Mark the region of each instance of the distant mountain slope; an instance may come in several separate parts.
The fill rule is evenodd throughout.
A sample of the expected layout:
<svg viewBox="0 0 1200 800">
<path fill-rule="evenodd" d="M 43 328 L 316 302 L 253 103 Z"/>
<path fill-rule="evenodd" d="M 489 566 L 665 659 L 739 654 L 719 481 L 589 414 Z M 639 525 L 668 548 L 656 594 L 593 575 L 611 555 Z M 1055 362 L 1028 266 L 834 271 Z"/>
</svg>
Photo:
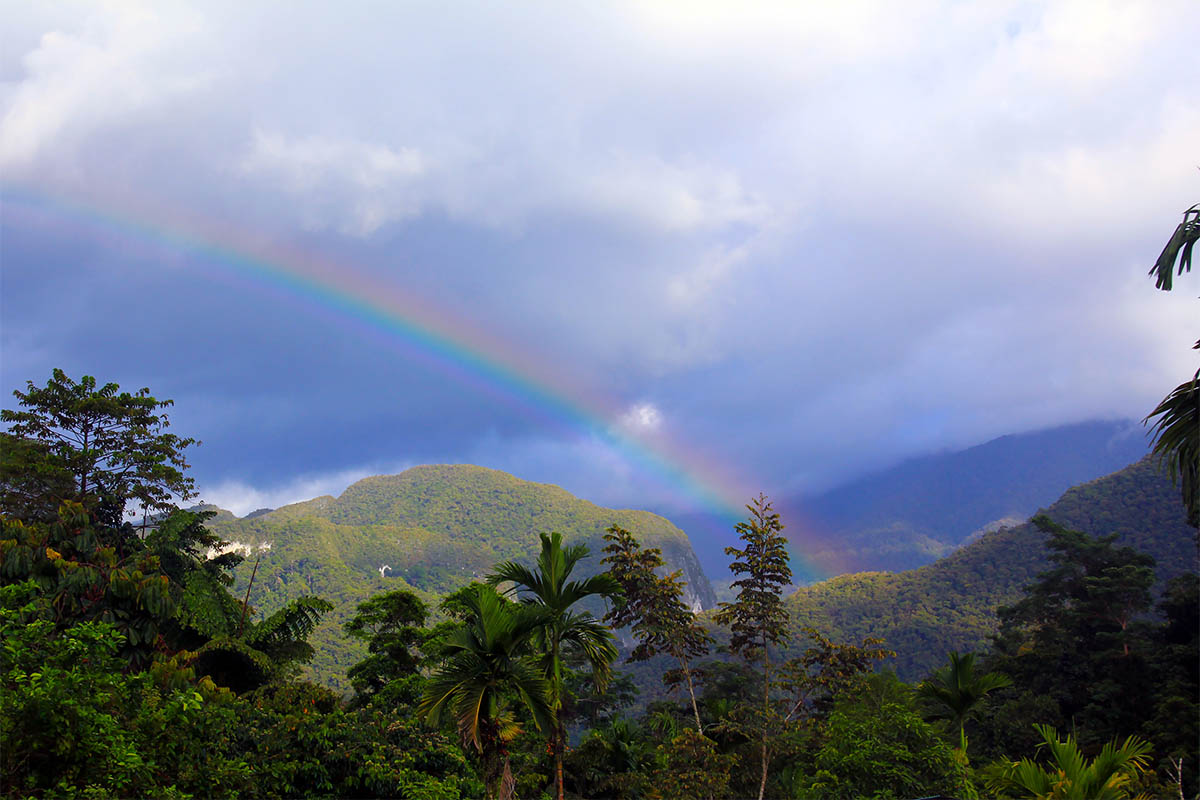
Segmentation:
<svg viewBox="0 0 1200 800">
<path fill-rule="evenodd" d="M 973 650 L 985 646 L 996 627 L 996 607 L 1013 602 L 1047 565 L 1044 535 L 1029 523 L 988 534 L 935 563 L 901 573 L 876 572 L 845 575 L 797 591 L 787 600 L 795 623 L 814 626 L 842 641 L 857 641 L 865 636 L 882 636 L 899 655 L 895 666 L 905 679 L 918 679 L 943 662 L 949 650 Z M 1112 475 L 1070 489 L 1044 512 L 1059 524 L 1095 535 L 1118 534 L 1118 543 L 1150 553 L 1157 560 L 1160 582 L 1196 567 L 1195 530 L 1186 525 L 1178 490 L 1160 473 L 1155 462 L 1147 458 Z"/>
<path fill-rule="evenodd" d="M 865 570 L 914 568 L 949 553 L 972 533 L 1005 518 L 1025 519 L 1071 487 L 1122 468 L 1142 458 L 1149 448 L 1143 426 L 1128 422 L 1089 422 L 1030 433 L 1005 436 L 965 450 L 914 459 L 812 498 L 780 503 L 786 513 L 793 507 L 816 528 L 824 551 L 805 550 L 812 557 Z"/>
<path fill-rule="evenodd" d="M 252 547 L 267 543 L 250 596 L 252 604 L 268 612 L 301 594 L 314 593 L 335 603 L 335 610 L 317 629 L 312 674 L 330 685 L 340 685 L 340 674 L 360 656 L 360 651 L 341 634 L 340 626 L 358 603 L 375 593 L 410 587 L 431 601 L 487 573 L 497 561 L 513 559 L 531 562 L 538 550 L 538 532 L 560 531 L 570 543 L 583 542 L 591 547 L 593 556 L 580 564 L 584 575 L 599 571 L 604 529 L 615 523 L 635 532 L 647 546 L 660 547 L 671 569 L 682 569 L 693 595 L 688 599 L 707 608 L 715 605 L 715 596 L 685 534 L 664 518 L 643 511 L 606 509 L 576 497 L 556 486 L 529 482 L 495 470 L 466 465 L 418 466 L 398 475 L 370 477 L 353 484 L 338 498 L 326 496 L 240 519 L 221 512 L 209 526 L 223 538 Z M 238 570 L 236 591 L 244 592 L 255 562 L 252 556 Z"/>
</svg>

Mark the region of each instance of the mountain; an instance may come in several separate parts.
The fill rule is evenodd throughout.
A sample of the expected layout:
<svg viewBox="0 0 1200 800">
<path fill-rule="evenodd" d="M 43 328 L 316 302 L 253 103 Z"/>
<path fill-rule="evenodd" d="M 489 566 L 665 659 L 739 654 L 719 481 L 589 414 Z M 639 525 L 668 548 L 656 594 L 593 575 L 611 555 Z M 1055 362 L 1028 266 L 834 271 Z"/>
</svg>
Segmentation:
<svg viewBox="0 0 1200 800">
<path fill-rule="evenodd" d="M 645 546 L 659 547 L 670 569 L 682 569 L 690 590 L 689 602 L 705 608 L 715 606 L 716 598 L 685 534 L 666 519 L 644 511 L 606 509 L 576 497 L 556 486 L 528 482 L 496 470 L 466 465 L 418 466 L 397 475 L 370 477 L 354 483 L 338 497 L 325 496 L 269 511 L 261 510 L 240 519 L 221 511 L 208 524 L 221 537 L 252 553 L 237 570 L 235 592 L 245 592 L 257 560 L 258 565 L 249 597 L 253 606 L 268 613 L 301 594 L 318 594 L 336 605 L 311 638 L 317 650 L 309 675 L 329 685 L 343 687 L 345 669 L 362 657 L 362 649 L 343 635 L 340 625 L 352 615 L 357 604 L 371 595 L 400 588 L 413 589 L 433 606 L 441 596 L 485 575 L 499 560 L 532 561 L 539 549 L 538 532 L 560 531 L 570 543 L 587 543 L 593 554 L 579 565 L 584 576 L 600 571 L 604 529 L 615 523 L 636 533 Z"/>
<path fill-rule="evenodd" d="M 873 572 L 844 575 L 797 591 L 786 601 L 797 625 L 812 625 L 836 640 L 857 642 L 864 636 L 880 636 L 899 654 L 894 666 L 905 680 L 919 679 L 943 663 L 949 650 L 975 650 L 985 647 L 997 628 L 996 609 L 1021 597 L 1023 590 L 1048 564 L 1044 535 L 1029 523 L 984 534 L 976 541 L 931 564 L 900 573 Z M 1159 588 L 1171 577 L 1198 568 L 1195 530 L 1187 526 L 1178 490 L 1159 470 L 1157 463 L 1148 457 L 1116 473 L 1070 489 L 1043 512 L 1059 524 L 1095 535 L 1117 534 L 1117 542 L 1148 553 L 1156 559 Z"/>
<path fill-rule="evenodd" d="M 818 562 L 841 564 L 855 570 L 908 569 L 926 564 L 953 551 L 976 533 L 1026 518 L 1073 486 L 1120 469 L 1142 458 L 1149 449 L 1144 427 L 1125 420 L 1121 422 L 1089 422 L 1023 434 L 1005 436 L 965 450 L 917 458 L 813 497 L 780 502 L 785 515 L 803 519 L 821 545 L 814 549 L 806 536 L 806 554 Z"/>
</svg>

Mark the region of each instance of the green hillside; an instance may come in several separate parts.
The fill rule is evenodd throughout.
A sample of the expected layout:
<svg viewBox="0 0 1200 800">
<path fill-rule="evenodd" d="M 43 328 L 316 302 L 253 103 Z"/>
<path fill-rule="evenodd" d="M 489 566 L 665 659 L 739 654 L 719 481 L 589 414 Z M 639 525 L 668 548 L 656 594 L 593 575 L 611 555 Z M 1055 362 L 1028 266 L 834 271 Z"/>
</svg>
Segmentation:
<svg viewBox="0 0 1200 800">
<path fill-rule="evenodd" d="M 644 511 L 607 509 L 578 498 L 557 486 L 528 482 L 502 472 L 469 465 L 418 466 L 398 475 L 370 477 L 353 484 L 338 498 L 326 496 L 240 519 L 222 512 L 208 523 L 224 539 L 251 548 L 270 543 L 270 549 L 263 552 L 249 598 L 259 613 L 268 613 L 300 595 L 317 594 L 336 606 L 310 639 L 318 653 L 307 669 L 310 676 L 333 687 L 344 687 L 344 670 L 362 656 L 361 648 L 342 635 L 341 625 L 358 603 L 375 593 L 409 587 L 433 603 L 440 596 L 486 574 L 498 560 L 531 560 L 538 549 L 538 532 L 558 530 L 570 541 L 587 543 L 595 555 L 581 564 L 585 575 L 599 570 L 603 530 L 615 523 L 637 533 L 646 545 L 660 548 L 671 569 L 682 569 L 693 594 L 688 600 L 709 608 L 716 599 L 685 534 L 664 518 Z M 257 551 L 238 568 L 235 592 L 244 593 L 257 557 Z"/>
<path fill-rule="evenodd" d="M 995 609 L 1018 598 L 1027 584 L 1046 567 L 1045 536 L 1030 523 L 990 533 L 933 564 L 898 573 L 874 572 L 844 575 L 797 591 L 788 599 L 795 624 L 815 626 L 838 641 L 857 641 L 866 636 L 882 636 L 899 655 L 895 667 L 904 679 L 919 679 L 945 661 L 947 651 L 980 649 L 996 629 Z M 1151 554 L 1158 563 L 1159 586 L 1172 576 L 1197 568 L 1194 530 L 1186 525 L 1178 491 L 1148 457 L 1112 475 L 1072 488 L 1044 511 L 1051 519 L 1065 526 L 1095 535 L 1119 534 L 1117 542 Z"/>
</svg>

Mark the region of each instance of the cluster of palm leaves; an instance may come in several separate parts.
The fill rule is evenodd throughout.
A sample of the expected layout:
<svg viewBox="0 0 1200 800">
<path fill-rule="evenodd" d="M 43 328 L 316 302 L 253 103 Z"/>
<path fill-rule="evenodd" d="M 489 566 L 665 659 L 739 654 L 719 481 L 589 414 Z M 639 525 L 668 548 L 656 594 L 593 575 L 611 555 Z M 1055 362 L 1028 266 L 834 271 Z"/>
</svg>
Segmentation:
<svg viewBox="0 0 1200 800">
<path fill-rule="evenodd" d="M 428 683 L 418 710 L 436 725 L 451 715 L 456 722 L 463 744 L 479 752 L 490 797 L 511 797 L 513 785 L 505 746 L 517 733 L 513 704 L 517 703 L 527 709 L 538 729 L 547 737 L 554 755 L 556 796 L 563 797 L 562 761 L 566 738 L 561 713 L 563 705 L 564 663 L 568 655 L 580 655 L 589 665 L 598 688 L 606 686 L 617 653 L 611 632 L 590 612 L 576 609 L 579 603 L 594 596 L 611 598 L 620 590 L 613 578 L 603 574 L 577 581 L 569 579 L 577 564 L 590 553 L 586 546 L 564 546 L 561 533 L 541 534 L 541 552 L 533 568 L 510 561 L 498 564 L 486 585 L 475 585 L 464 595 L 465 623 L 448 637 L 443 648 L 444 662 Z M 504 596 L 493 587 L 505 584 L 510 586 Z"/>
<path fill-rule="evenodd" d="M 1086 759 L 1072 735 L 1061 741 L 1056 729 L 1048 725 L 1034 725 L 1043 741 L 1039 746 L 1049 755 L 1044 765 L 1027 758 L 1017 762 L 1003 762 L 990 768 L 985 778 L 989 789 L 996 797 L 1031 798 L 1054 800 L 1115 800 L 1128 797 L 1133 784 L 1149 763 L 1150 744 L 1137 737 L 1128 737 L 1122 744 L 1115 741 L 1105 744 L 1095 759 Z"/>
</svg>

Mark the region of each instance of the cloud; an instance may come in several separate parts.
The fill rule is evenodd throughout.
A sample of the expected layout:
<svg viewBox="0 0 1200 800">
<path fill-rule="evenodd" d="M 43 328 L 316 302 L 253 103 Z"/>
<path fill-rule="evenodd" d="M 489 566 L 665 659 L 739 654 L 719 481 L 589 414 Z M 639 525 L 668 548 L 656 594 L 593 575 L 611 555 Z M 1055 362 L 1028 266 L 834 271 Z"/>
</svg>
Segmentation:
<svg viewBox="0 0 1200 800">
<path fill-rule="evenodd" d="M 338 496 L 352 483 L 372 475 L 398 473 L 413 465 L 407 464 L 387 467 L 372 466 L 296 476 L 280 484 L 258 487 L 239 481 L 220 481 L 213 484 L 200 486 L 197 501 L 218 506 L 241 516 L 262 508 L 276 508 L 326 495 Z"/>
<path fill-rule="evenodd" d="M 662 413 L 653 403 L 643 402 L 632 406 L 625 411 L 618 420 L 618 427 L 633 434 L 646 433 L 651 433 L 658 430 L 661 426 L 663 421 Z"/>
<path fill-rule="evenodd" d="M 1143 274 L 1200 186 L 1195 144 L 1200 138 L 1199 57 L 1182 3 L 917 3 L 622 4 L 580 7 L 357 5 L 40 6 L 13 15 L 0 38 L 0 157 L 6 178 L 131 218 L 129 229 L 161 228 L 324 258 L 335 283 L 393 286 L 423 310 L 553 379 L 571 408 L 602 394 L 643 434 L 658 425 L 762 488 L 817 485 L 904 455 L 1092 415 L 1137 416 L 1192 369 L 1196 291 L 1157 294 Z M 320 297 L 299 297 L 186 248 L 129 246 L 125 232 L 69 219 L 29 230 L 5 213 L 3 383 L 13 388 L 61 363 L 169 391 L 209 443 L 196 460 L 213 497 L 247 511 L 328 491 L 364 472 L 347 466 L 407 459 L 481 462 L 622 504 L 671 494 L 570 423 L 557 427 L 503 382 L 513 363 L 440 369 L 447 352 L 413 358 L 422 342 Z"/>
<path fill-rule="evenodd" d="M 0 119 L 0 168 L 22 171 L 36 159 L 50 153 L 61 159 L 62 151 L 76 148 L 100 127 L 128 124 L 129 119 L 170 100 L 193 93 L 212 82 L 213 70 L 199 59 L 195 44 L 205 36 L 206 27 L 200 14 L 175 7 L 168 13 L 146 7 L 115 3 L 89 9 L 74 32 L 53 28 L 42 32 L 36 46 L 22 56 L 22 78 L 3 85 L 3 115 Z"/>
</svg>

